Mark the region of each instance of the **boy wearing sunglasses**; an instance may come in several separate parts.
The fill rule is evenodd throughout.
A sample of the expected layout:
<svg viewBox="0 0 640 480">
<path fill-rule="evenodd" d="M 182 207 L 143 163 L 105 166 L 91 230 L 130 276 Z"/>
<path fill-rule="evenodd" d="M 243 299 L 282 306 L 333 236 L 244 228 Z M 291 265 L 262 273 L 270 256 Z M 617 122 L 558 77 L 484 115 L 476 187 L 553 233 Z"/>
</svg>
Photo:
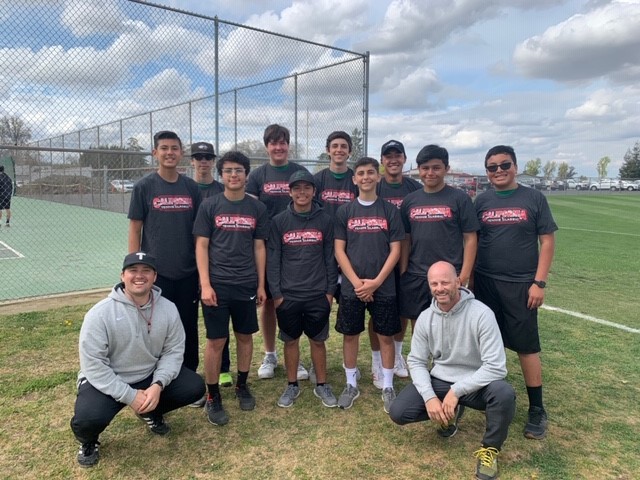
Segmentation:
<svg viewBox="0 0 640 480">
<path fill-rule="evenodd" d="M 558 228 L 553 218 L 545 196 L 540 191 L 518 185 L 516 180 L 517 168 L 516 154 L 511 146 L 498 145 L 488 151 L 485 158 L 485 166 L 488 178 L 494 188 L 478 196 L 475 205 L 480 227 L 477 259 L 474 277 L 474 292 L 476 297 L 494 311 L 506 347 L 517 352 L 523 373 L 529 401 L 528 419 L 524 429 L 524 437 L 534 439 L 542 439 L 546 434 L 547 416 L 542 399 L 542 379 L 537 318 L 537 310 L 543 303 L 546 283 L 553 257 L 555 242 L 554 233 Z"/>
</svg>

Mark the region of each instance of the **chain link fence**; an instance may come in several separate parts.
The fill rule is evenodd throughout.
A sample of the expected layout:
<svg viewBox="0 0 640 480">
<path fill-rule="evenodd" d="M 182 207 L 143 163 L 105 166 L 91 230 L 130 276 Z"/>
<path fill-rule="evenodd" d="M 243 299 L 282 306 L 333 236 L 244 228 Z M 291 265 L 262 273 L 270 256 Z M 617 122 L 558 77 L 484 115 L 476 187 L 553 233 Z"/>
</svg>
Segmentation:
<svg viewBox="0 0 640 480">
<path fill-rule="evenodd" d="M 368 54 L 357 53 L 218 19 L 145 2 L 124 0 L 45 2 L 20 0 L 0 3 L 0 158 L 4 164 L 11 165 L 15 191 L 11 206 L 11 227 L 0 228 L 0 271 L 3 282 L 0 301 L 109 286 L 118 279 L 119 265 L 127 247 L 127 214 L 132 183 L 156 168 L 151 154 L 153 133 L 159 130 L 174 130 L 186 145 L 199 141 L 210 141 L 219 153 L 236 149 L 248 154 L 255 166 L 267 160 L 261 136 L 267 124 L 280 123 L 291 130 L 291 157 L 313 170 L 326 165 L 320 160 L 328 133 L 340 129 L 352 133 L 360 154 L 366 154 L 368 105 Z M 186 155 L 180 170 L 187 175 L 193 174 Z"/>
</svg>

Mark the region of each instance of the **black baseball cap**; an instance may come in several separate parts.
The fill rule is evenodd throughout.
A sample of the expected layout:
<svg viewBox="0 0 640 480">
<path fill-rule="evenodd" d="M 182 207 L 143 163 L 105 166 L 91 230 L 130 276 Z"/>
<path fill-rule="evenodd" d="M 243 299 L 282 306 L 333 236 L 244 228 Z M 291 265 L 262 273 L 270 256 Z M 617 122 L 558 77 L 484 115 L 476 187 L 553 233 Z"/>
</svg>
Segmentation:
<svg viewBox="0 0 640 480">
<path fill-rule="evenodd" d="M 310 184 L 315 187 L 316 187 L 314 179 L 310 172 L 306 170 L 298 170 L 292 174 L 289 180 L 289 188 L 291 188 L 295 183 L 300 182 L 306 182 Z"/>
<path fill-rule="evenodd" d="M 396 150 L 406 156 L 404 145 L 400 142 L 396 140 L 390 140 L 388 141 L 382 145 L 381 150 L 381 156 L 385 155 L 386 154 L 391 150 Z"/>
<path fill-rule="evenodd" d="M 216 157 L 213 145 L 207 142 L 196 142 L 191 145 L 190 149 L 191 153 L 190 156 L 193 157 L 197 155 L 203 155 L 210 156 L 214 158 Z"/>
<path fill-rule="evenodd" d="M 153 271 L 157 271 L 156 263 L 156 259 L 150 255 L 146 253 L 142 252 L 135 252 L 127 255 L 124 259 L 122 270 L 124 271 L 127 268 L 134 265 L 141 264 L 149 266 L 155 270 Z"/>
</svg>

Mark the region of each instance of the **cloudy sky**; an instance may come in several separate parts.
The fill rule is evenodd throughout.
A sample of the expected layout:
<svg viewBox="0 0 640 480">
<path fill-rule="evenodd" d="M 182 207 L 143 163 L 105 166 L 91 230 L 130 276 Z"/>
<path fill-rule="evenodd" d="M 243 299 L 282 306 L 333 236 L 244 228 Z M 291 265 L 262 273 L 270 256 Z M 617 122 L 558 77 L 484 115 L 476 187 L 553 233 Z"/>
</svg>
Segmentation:
<svg viewBox="0 0 640 480">
<path fill-rule="evenodd" d="M 448 148 L 454 169 L 478 171 L 487 149 L 500 142 L 515 146 L 521 164 L 536 156 L 544 161 L 569 162 L 581 175 L 596 175 L 596 162 L 605 155 L 612 159 L 609 176 L 617 175 L 624 154 L 640 137 L 640 1 L 628 0 L 535 0 L 349 0 L 272 1 L 264 0 L 165 0 L 160 3 L 354 50 L 371 52 L 371 88 L 369 152 L 376 153 L 383 140 L 396 137 L 406 144 L 410 160 L 424 144 L 437 143 Z"/>
<path fill-rule="evenodd" d="M 356 0 L 157 0 L 156 3 L 360 52 L 371 52 L 370 82 L 369 153 L 377 157 L 381 143 L 393 137 L 404 142 L 411 161 L 422 146 L 433 142 L 448 148 L 453 170 L 481 173 L 485 151 L 497 143 L 514 145 L 521 165 L 533 158 L 571 164 L 580 175 L 595 176 L 597 160 L 606 155 L 612 159 L 608 176 L 616 176 L 625 153 L 640 137 L 640 0 Z M 155 82 L 195 96 L 199 93 L 197 85 L 189 85 L 189 79 L 172 70 L 145 82 L 146 91 L 155 99 L 161 92 L 153 92 Z M 57 76 L 62 82 L 95 82 L 123 72 L 88 71 L 89 78 Z M 0 72 L 0 94 L 10 80 Z M 19 3 L 36 3 L 40 0 L 15 0 Z M 132 98 L 130 102 L 142 102 L 145 98 Z"/>
</svg>

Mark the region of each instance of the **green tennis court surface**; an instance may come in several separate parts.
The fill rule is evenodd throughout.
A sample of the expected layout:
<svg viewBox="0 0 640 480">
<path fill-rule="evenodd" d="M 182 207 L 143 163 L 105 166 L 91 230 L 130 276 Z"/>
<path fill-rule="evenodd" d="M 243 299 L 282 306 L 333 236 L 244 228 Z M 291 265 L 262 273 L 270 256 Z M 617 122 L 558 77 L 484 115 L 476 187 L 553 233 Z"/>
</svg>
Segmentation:
<svg viewBox="0 0 640 480">
<path fill-rule="evenodd" d="M 110 286 L 118 281 L 122 259 L 127 249 L 127 235 L 128 221 L 125 214 L 14 196 L 12 200 L 12 214 L 11 227 L 0 226 L 0 301 L 28 297 L 83 290 Z"/>
</svg>

